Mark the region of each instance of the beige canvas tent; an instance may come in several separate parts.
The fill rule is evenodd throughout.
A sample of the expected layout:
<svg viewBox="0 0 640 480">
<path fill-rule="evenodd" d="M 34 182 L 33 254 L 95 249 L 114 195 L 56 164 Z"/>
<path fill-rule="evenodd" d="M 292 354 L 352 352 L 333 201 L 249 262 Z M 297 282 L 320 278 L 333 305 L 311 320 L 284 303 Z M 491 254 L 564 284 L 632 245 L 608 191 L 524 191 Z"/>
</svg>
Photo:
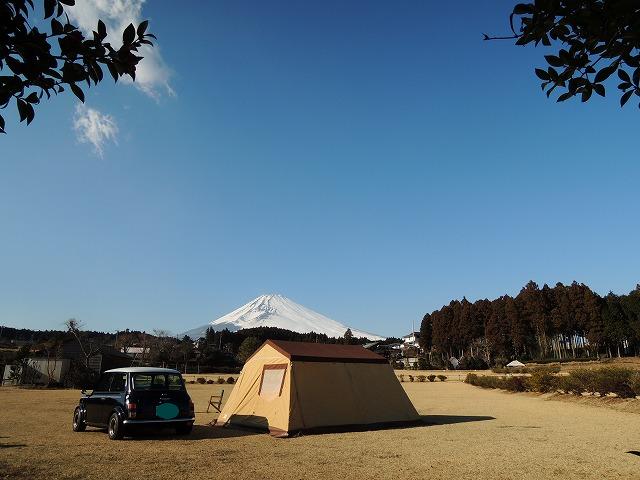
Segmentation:
<svg viewBox="0 0 640 480">
<path fill-rule="evenodd" d="M 217 426 L 232 425 L 256 428 L 269 431 L 273 436 L 287 436 L 298 432 L 342 428 L 370 427 L 419 421 L 419 416 L 387 361 L 382 357 L 359 346 L 335 345 L 268 340 L 247 361 L 229 398 L 218 419 Z"/>
</svg>

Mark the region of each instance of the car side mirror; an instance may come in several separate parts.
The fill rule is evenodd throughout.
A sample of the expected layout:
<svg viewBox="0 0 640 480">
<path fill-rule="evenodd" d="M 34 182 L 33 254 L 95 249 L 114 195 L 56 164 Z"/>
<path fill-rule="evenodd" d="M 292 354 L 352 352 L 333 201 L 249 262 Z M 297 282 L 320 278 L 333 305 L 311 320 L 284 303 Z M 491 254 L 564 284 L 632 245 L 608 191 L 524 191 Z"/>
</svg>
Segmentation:
<svg viewBox="0 0 640 480">
<path fill-rule="evenodd" d="M 92 395 L 94 390 L 93 386 L 89 386 L 86 385 L 82 386 L 82 388 L 81 393 L 84 395 L 90 396 Z"/>
</svg>

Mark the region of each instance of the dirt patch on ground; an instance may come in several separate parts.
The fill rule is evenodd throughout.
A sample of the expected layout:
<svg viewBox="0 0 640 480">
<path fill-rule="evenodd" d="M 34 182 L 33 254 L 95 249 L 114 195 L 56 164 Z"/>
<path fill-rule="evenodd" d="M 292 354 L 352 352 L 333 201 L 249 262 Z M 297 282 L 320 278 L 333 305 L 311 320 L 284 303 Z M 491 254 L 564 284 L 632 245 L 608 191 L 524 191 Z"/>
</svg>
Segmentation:
<svg viewBox="0 0 640 480">
<path fill-rule="evenodd" d="M 218 414 L 204 413 L 208 397 L 224 389 L 227 398 L 232 385 L 188 385 L 196 405 L 197 424 L 191 436 L 156 435 L 115 442 L 98 430 L 76 433 L 71 432 L 71 416 L 80 392 L 65 390 L 25 390 L 0 387 L 2 419 L 0 426 L 0 478 L 29 479 L 42 477 L 50 479 L 161 478 L 208 479 L 218 477 L 246 479 L 255 478 L 293 479 L 308 478 L 342 478 L 359 479 L 382 478 L 478 479 L 603 478 L 640 478 L 640 457 L 626 452 L 640 451 L 640 414 L 595 407 L 588 402 L 555 401 L 553 397 L 485 390 L 458 382 L 402 384 L 424 420 L 424 426 L 374 431 L 304 436 L 288 439 L 275 439 L 263 434 L 204 426 Z"/>
</svg>

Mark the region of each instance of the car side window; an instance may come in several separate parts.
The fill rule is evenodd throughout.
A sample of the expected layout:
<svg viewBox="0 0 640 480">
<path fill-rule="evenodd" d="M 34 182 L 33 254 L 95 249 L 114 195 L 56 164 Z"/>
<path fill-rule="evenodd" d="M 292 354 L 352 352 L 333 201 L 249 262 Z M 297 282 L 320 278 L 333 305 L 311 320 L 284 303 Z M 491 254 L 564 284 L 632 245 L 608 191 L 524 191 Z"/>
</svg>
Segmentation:
<svg viewBox="0 0 640 480">
<path fill-rule="evenodd" d="M 98 381 L 95 386 L 94 391 L 99 392 L 107 392 L 109 391 L 110 383 L 111 383 L 112 375 L 110 374 L 103 374 Z"/>
<path fill-rule="evenodd" d="M 152 388 L 158 389 L 160 388 L 164 388 L 166 383 L 165 375 L 154 375 L 153 378 L 152 384 Z"/>
<path fill-rule="evenodd" d="M 133 388 L 136 390 L 148 390 L 151 386 L 152 376 L 147 374 L 137 374 L 132 376 L 133 380 Z"/>
<path fill-rule="evenodd" d="M 110 392 L 116 392 L 120 393 L 125 391 L 126 383 L 126 374 L 114 374 L 113 377 L 110 388 Z"/>
<path fill-rule="evenodd" d="M 167 374 L 167 384 L 169 390 L 182 390 L 183 388 L 183 383 L 182 379 L 180 375 L 169 374 L 168 376 Z"/>
</svg>

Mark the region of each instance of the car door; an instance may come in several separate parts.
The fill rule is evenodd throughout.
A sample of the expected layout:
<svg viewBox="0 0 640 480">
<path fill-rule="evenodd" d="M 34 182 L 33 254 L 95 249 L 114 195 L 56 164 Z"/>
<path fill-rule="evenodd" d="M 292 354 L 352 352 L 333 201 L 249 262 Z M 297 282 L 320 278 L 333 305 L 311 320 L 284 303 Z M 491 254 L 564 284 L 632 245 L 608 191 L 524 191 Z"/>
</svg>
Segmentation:
<svg viewBox="0 0 640 480">
<path fill-rule="evenodd" d="M 102 374 L 95 386 L 92 394 L 86 398 L 85 403 L 87 423 L 101 425 L 107 424 L 104 418 L 105 401 L 109 393 L 110 384 L 112 379 L 112 374 Z"/>
<path fill-rule="evenodd" d="M 103 403 L 103 418 L 105 423 L 107 423 L 109 418 L 115 407 L 120 406 L 124 408 L 124 401 L 127 378 L 127 373 L 113 373 L 108 395 L 105 395 L 105 399 Z"/>
</svg>

